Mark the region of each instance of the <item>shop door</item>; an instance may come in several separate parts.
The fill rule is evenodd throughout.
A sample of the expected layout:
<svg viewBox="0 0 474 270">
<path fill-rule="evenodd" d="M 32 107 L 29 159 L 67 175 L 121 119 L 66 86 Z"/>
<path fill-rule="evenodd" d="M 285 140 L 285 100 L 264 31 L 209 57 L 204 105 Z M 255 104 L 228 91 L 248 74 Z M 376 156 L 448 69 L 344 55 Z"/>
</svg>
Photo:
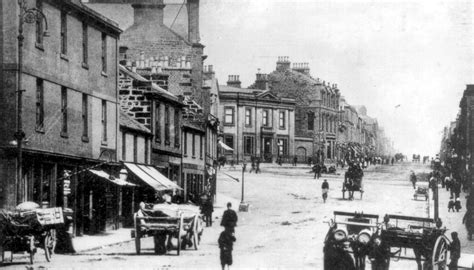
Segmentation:
<svg viewBox="0 0 474 270">
<path fill-rule="evenodd" d="M 270 137 L 264 137 L 262 142 L 263 148 L 263 158 L 264 162 L 272 162 L 272 138 Z"/>
</svg>

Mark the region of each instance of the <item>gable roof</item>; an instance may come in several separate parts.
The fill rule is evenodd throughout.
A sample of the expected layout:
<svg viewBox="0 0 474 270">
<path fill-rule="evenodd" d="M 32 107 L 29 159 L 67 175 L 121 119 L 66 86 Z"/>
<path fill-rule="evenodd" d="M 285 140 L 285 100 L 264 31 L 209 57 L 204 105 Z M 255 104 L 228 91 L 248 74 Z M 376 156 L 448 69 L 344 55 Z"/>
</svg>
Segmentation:
<svg viewBox="0 0 474 270">
<path fill-rule="evenodd" d="M 144 133 L 148 135 L 152 135 L 151 131 L 142 124 L 135 120 L 130 116 L 126 113 L 124 111 L 120 110 L 119 118 L 119 122 L 121 127 L 136 131 L 140 133 Z"/>
</svg>

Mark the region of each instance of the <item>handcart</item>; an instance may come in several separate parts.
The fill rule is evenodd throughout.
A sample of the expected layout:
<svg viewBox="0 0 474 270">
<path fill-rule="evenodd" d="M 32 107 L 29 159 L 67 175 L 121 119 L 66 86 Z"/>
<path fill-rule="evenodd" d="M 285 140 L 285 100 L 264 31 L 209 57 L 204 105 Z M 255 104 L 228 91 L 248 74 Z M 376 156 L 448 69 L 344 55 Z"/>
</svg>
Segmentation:
<svg viewBox="0 0 474 270">
<path fill-rule="evenodd" d="M 414 200 L 416 200 L 420 197 L 424 198 L 426 202 L 428 200 L 429 196 L 429 187 L 427 182 L 418 182 L 416 185 L 416 187 L 414 195 L 413 194 Z"/>
</svg>

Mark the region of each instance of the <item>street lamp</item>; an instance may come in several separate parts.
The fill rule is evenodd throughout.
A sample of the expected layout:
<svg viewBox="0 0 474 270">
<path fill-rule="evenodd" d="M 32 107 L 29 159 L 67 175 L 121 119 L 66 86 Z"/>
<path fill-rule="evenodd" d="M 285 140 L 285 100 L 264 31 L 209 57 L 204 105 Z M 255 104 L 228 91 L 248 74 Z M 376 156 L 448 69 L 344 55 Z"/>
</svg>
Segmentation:
<svg viewBox="0 0 474 270">
<path fill-rule="evenodd" d="M 26 5 L 26 0 L 18 0 L 19 10 L 18 42 L 18 73 L 17 80 L 18 78 L 17 87 L 17 130 L 14 135 L 17 142 L 17 160 L 16 191 L 16 202 L 20 202 L 21 195 L 20 193 L 21 189 L 20 187 L 22 175 L 22 144 L 25 137 L 25 134 L 22 127 L 22 92 L 25 91 L 22 87 L 22 76 L 23 62 L 22 64 L 23 54 L 22 49 L 24 44 L 23 25 L 25 23 L 31 24 L 36 22 L 39 20 L 44 20 L 45 24 L 45 31 L 43 32 L 43 36 L 48 37 L 48 27 L 46 17 L 42 11 L 36 8 L 28 8 Z"/>
</svg>

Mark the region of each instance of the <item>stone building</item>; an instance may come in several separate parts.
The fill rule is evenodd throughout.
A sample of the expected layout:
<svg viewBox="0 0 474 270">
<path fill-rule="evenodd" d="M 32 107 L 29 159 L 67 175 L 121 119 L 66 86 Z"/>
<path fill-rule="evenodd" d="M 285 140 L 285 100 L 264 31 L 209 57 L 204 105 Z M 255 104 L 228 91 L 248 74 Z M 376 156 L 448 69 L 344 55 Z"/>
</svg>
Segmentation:
<svg viewBox="0 0 474 270">
<path fill-rule="evenodd" d="M 0 204 L 2 208 L 12 208 L 19 202 L 30 200 L 45 206 L 66 206 L 74 210 L 74 232 L 101 230 L 90 223 L 95 217 L 89 202 L 99 200 L 99 193 L 91 188 L 87 173 L 83 169 L 117 161 L 118 129 L 117 55 L 118 39 L 121 31 L 116 24 L 77 1 L 68 0 L 25 1 L 28 8 L 36 8 L 44 14 L 47 21 L 39 20 L 35 23 L 24 23 L 24 45 L 20 53 L 17 42 L 19 9 L 18 1 L 3 1 L 0 10 L 3 19 L 2 32 L 6 33 L 0 43 L 2 54 L 0 97 L 3 105 L 0 109 L 2 120 L 0 126 L 0 175 L 1 179 Z M 16 120 L 19 113 L 22 117 L 22 130 L 25 135 L 22 141 L 21 178 L 17 177 L 18 159 L 18 149 L 12 145 L 17 127 Z M 23 110 L 17 112 L 16 94 L 19 71 L 19 53 L 23 54 L 21 76 Z M 107 201 L 107 191 L 101 190 L 100 197 Z M 71 174 L 70 183 L 66 182 L 65 171 Z M 49 36 L 43 34 L 47 29 Z M 106 204 L 112 207 L 116 205 Z"/>
<path fill-rule="evenodd" d="M 279 97 L 294 99 L 296 103 L 295 114 L 295 154 L 300 162 L 305 162 L 310 158 L 321 160 L 326 159 L 334 159 L 336 152 L 336 144 L 337 126 L 339 115 L 339 101 L 340 93 L 337 85 L 328 83 L 311 77 L 308 63 L 294 63 L 292 68 L 288 57 L 279 57 L 276 66 L 276 70 L 267 75 L 263 74 L 257 78 L 257 80 L 250 88 L 264 89 L 267 86 L 271 93 Z"/>
<path fill-rule="evenodd" d="M 224 154 L 228 161 L 233 160 L 239 162 L 243 160 L 249 161 L 252 156 L 261 157 L 263 162 L 269 162 L 276 161 L 279 156 L 288 162 L 291 156 L 294 156 L 295 142 L 295 100 L 290 98 L 281 98 L 276 96 L 268 90 L 240 88 L 241 84 L 237 75 L 230 75 L 227 85 L 219 85 L 220 118 L 223 122 L 223 142 L 234 150 L 233 152 L 225 151 Z M 257 74 L 257 81 L 261 82 L 263 74 Z"/>
</svg>

